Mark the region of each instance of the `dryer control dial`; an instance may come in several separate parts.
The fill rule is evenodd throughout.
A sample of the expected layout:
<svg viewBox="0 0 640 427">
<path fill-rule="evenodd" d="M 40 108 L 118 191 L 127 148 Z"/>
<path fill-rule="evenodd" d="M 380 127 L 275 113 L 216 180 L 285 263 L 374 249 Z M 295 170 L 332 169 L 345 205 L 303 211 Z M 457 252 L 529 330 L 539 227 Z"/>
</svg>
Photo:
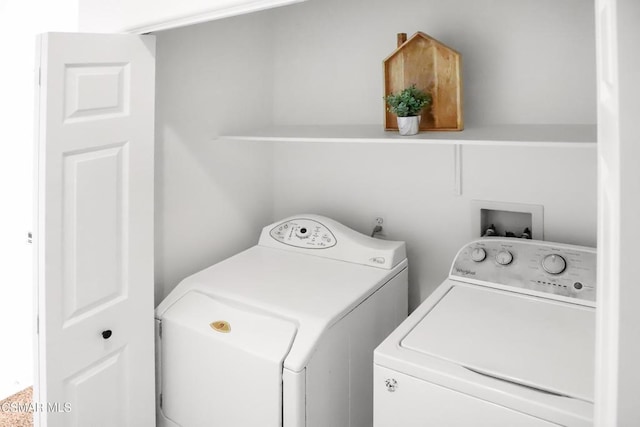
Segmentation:
<svg viewBox="0 0 640 427">
<path fill-rule="evenodd" d="M 279 224 L 272 228 L 269 233 L 272 238 L 281 243 L 291 246 L 308 249 L 324 249 L 332 247 L 336 245 L 336 238 L 330 229 L 318 221 L 306 218 L 295 218 Z"/>
<path fill-rule="evenodd" d="M 545 271 L 556 276 L 566 270 L 566 260 L 561 256 L 557 254 L 551 254 L 544 257 L 542 261 L 542 266 Z"/>
<path fill-rule="evenodd" d="M 311 229 L 303 226 L 301 226 L 297 228 L 295 232 L 296 236 L 301 239 L 305 239 L 308 238 L 311 234 Z"/>
<path fill-rule="evenodd" d="M 513 261 L 513 257 L 512 253 L 507 250 L 501 250 L 496 254 L 495 259 L 498 264 L 504 266 L 508 265 Z"/>
</svg>

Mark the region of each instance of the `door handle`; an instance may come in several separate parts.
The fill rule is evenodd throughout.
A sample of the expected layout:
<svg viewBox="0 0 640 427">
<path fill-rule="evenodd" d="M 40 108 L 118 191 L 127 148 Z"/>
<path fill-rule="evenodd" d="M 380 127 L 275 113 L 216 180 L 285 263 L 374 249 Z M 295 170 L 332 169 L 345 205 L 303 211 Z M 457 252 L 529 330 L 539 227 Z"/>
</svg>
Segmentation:
<svg viewBox="0 0 640 427">
<path fill-rule="evenodd" d="M 109 339 L 112 335 L 112 331 L 110 330 L 103 330 L 101 334 L 104 340 Z"/>
</svg>

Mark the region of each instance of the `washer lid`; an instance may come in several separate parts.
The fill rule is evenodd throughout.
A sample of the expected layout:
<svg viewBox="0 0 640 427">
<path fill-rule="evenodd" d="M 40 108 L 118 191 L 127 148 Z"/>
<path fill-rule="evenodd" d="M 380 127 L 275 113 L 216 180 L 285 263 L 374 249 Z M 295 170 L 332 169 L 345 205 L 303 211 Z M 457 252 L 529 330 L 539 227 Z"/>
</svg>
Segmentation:
<svg viewBox="0 0 640 427">
<path fill-rule="evenodd" d="M 450 361 L 479 373 L 540 390 L 592 402 L 594 394 L 593 388 L 595 335 L 595 310 L 591 308 L 477 286 L 461 286 L 455 285 L 401 341 L 401 347 Z"/>
</svg>

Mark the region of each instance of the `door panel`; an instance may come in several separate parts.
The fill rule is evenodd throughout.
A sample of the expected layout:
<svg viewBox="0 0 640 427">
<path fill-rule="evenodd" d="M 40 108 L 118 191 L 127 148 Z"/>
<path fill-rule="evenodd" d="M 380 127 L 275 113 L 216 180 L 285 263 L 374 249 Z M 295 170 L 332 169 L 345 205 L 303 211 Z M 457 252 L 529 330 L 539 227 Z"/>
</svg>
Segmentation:
<svg viewBox="0 0 640 427">
<path fill-rule="evenodd" d="M 127 283 L 124 273 L 127 269 L 126 249 L 128 216 L 125 208 L 128 197 L 126 184 L 127 145 L 123 144 L 113 147 L 108 147 L 81 153 L 69 153 L 64 156 L 63 167 L 64 186 L 63 197 L 63 229 L 62 256 L 64 260 L 63 285 L 64 327 L 81 320 L 126 298 Z"/>
<path fill-rule="evenodd" d="M 39 317 L 38 358 L 34 397 L 44 405 L 58 404 L 62 411 L 36 412 L 36 425 L 73 427 L 96 426 L 154 426 L 153 213 L 153 132 L 155 39 L 151 36 L 49 33 L 40 37 L 39 129 L 37 139 L 37 223 L 36 232 L 38 313 Z"/>
<path fill-rule="evenodd" d="M 115 115 L 127 115 L 129 111 L 129 102 L 127 98 L 130 83 L 129 64 L 125 63 L 117 64 L 70 64 L 65 67 L 65 123 L 84 118 L 94 119 L 107 117 Z"/>
<path fill-rule="evenodd" d="M 68 396 L 72 418 L 70 425 L 87 426 L 97 425 L 112 426 L 128 425 L 126 415 L 130 409 L 128 404 L 129 400 L 128 386 L 125 375 L 127 369 L 125 365 L 127 359 L 126 348 L 121 348 L 115 352 L 97 361 L 69 378 L 67 382 L 65 391 Z M 105 401 L 110 402 L 116 410 L 105 412 L 100 410 Z M 101 419 L 96 420 L 94 413 L 102 413 Z"/>
</svg>

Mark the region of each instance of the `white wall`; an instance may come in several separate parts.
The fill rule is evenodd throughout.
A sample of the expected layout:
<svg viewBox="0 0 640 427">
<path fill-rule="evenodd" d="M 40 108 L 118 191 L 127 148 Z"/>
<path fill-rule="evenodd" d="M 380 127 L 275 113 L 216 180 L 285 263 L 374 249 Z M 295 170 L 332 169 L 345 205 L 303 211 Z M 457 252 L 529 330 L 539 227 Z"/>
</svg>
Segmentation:
<svg viewBox="0 0 640 427">
<path fill-rule="evenodd" d="M 160 301 L 181 279 L 256 243 L 261 228 L 272 220 L 272 148 L 267 144 L 237 144 L 212 140 L 220 133 L 232 132 L 247 126 L 264 126 L 270 122 L 272 103 L 272 68 L 264 64 L 271 64 L 273 47 L 271 22 L 263 13 L 157 33 L 156 161 L 156 304 Z"/>
<path fill-rule="evenodd" d="M 463 157 L 463 196 L 454 196 L 453 152 L 451 147 L 433 146 L 342 144 L 331 145 L 309 144 L 305 145 L 279 144 L 276 149 L 275 169 L 274 214 L 276 218 L 302 212 L 313 212 L 330 216 L 363 233 L 369 233 L 375 216 L 384 216 L 384 231 L 388 239 L 406 241 L 409 259 L 410 305 L 414 309 L 446 277 L 452 260 L 459 248 L 472 239 L 470 201 L 475 199 L 540 204 L 544 206 L 544 232 L 546 240 L 595 246 L 596 222 L 596 196 L 595 149 L 557 149 L 553 151 L 554 159 L 548 160 L 549 150 L 536 148 L 465 147 Z M 296 162 L 294 158 L 314 160 Z"/>
<path fill-rule="evenodd" d="M 426 32 L 461 52 L 463 59 L 465 111 L 465 124 L 573 123 L 588 124 L 596 123 L 594 4 L 581 0 L 563 1 L 456 0 L 350 1 L 325 0 L 309 2 L 281 9 L 276 14 L 274 122 L 280 124 L 382 123 L 382 60 L 395 49 L 396 32 Z M 439 146 L 295 144 L 277 144 L 274 159 L 274 218 L 302 212 L 324 213 L 366 234 L 376 216 L 384 216 L 387 238 L 407 241 L 410 267 L 410 307 L 415 307 L 445 278 L 456 251 L 472 238 L 470 201 L 474 199 L 539 204 L 544 206 L 544 233 L 547 240 L 595 246 L 596 229 L 596 148 L 572 149 L 465 147 L 463 151 L 463 196 L 453 196 L 453 148 Z"/>
<path fill-rule="evenodd" d="M 596 119 L 593 5 L 581 0 L 556 1 L 461 0 L 449 1 L 316 0 L 240 18 L 215 22 L 158 34 L 158 206 L 157 281 L 165 294 L 183 277 L 255 243 L 260 226 L 288 215 L 305 212 L 325 214 L 368 234 L 375 216 L 384 216 L 387 238 L 407 240 L 410 260 L 410 304 L 413 308 L 442 281 L 458 248 L 472 238 L 470 200 L 478 199 L 543 204 L 546 239 L 595 246 L 596 225 L 596 149 L 569 149 L 465 147 L 463 155 L 463 196 L 453 196 L 453 151 L 452 147 L 361 144 L 280 144 L 210 141 L 213 134 L 271 124 L 331 124 L 382 123 L 382 59 L 393 51 L 397 32 L 425 31 L 463 53 L 466 125 L 506 123 L 555 123 L 594 124 Z M 249 124 L 241 124 L 237 113 L 249 119 Z M 246 96 L 250 111 L 239 105 Z"/>
<path fill-rule="evenodd" d="M 593 2 L 582 0 L 446 0 L 312 0 L 307 2 L 275 10 L 275 88 L 274 119 L 279 124 L 380 124 L 384 110 L 382 105 L 383 85 L 382 62 L 396 47 L 396 33 L 405 32 L 410 36 L 418 31 L 423 31 L 460 52 L 463 58 L 465 124 L 536 123 L 596 123 L 595 35 Z"/>
<path fill-rule="evenodd" d="M 26 243 L 27 232 L 32 229 L 34 110 L 34 66 L 36 34 L 47 31 L 74 31 L 77 27 L 77 0 L 63 0 L 52 2 L 41 0 L 0 0 L 0 51 L 3 57 L 0 69 L 0 102 L 1 129 L 3 138 L 0 159 L 0 193 L 3 199 L 0 220 L 0 272 L 2 279 L 0 290 L 0 335 L 2 339 L 2 350 L 0 354 L 0 399 L 31 385 L 33 372 L 32 344 L 33 336 L 32 247 Z"/>
</svg>

